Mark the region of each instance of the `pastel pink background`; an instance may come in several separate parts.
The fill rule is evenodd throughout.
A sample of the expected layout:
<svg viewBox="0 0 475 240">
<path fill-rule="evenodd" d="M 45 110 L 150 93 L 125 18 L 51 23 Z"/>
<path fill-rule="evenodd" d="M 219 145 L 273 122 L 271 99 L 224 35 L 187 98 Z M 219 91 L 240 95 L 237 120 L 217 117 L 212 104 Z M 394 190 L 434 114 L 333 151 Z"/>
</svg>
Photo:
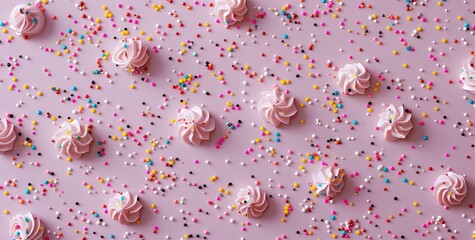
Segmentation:
<svg viewBox="0 0 475 240">
<path fill-rule="evenodd" d="M 288 239 L 306 239 L 302 231 L 312 225 L 318 226 L 310 238 L 331 239 L 331 232 L 341 235 L 337 229 L 345 221 L 358 219 L 367 232 L 360 236 L 350 233 L 351 238 L 360 238 L 364 235 L 389 239 L 395 234 L 409 239 L 435 239 L 440 236 L 447 240 L 452 234 L 458 239 L 470 239 L 475 226 L 467 221 L 474 218 L 474 182 L 474 137 L 467 134 L 473 131 L 466 121 L 473 121 L 474 107 L 467 102 L 475 97 L 462 89 L 458 79 L 462 62 L 469 58 L 474 43 L 473 32 L 459 30 L 465 22 L 475 25 L 475 2 L 449 0 L 439 7 L 434 0 L 407 12 L 405 1 L 364 1 L 373 8 L 357 9 L 359 2 L 345 1 L 336 19 L 328 12 L 328 6 L 318 1 L 305 1 L 301 10 L 298 0 L 290 3 L 301 24 L 289 23 L 284 27 L 281 15 L 276 16 L 268 8 L 279 9 L 289 1 L 248 1 L 250 20 L 259 12 L 266 12 L 266 17 L 257 19 L 256 26 L 249 22 L 239 23 L 240 29 L 215 23 L 211 7 L 187 1 L 194 8 L 188 11 L 181 1 L 85 1 L 88 10 L 80 11 L 73 6 L 79 1 L 57 0 L 44 6 L 47 22 L 43 33 L 25 40 L 15 35 L 11 44 L 6 41 L 13 30 L 1 35 L 0 114 L 13 113 L 17 131 L 22 131 L 12 152 L 0 156 L 0 179 L 2 183 L 16 178 L 17 187 L 3 186 L 14 199 L 1 195 L 0 210 L 9 210 L 10 214 L 0 214 L 0 238 L 8 239 L 8 223 L 15 214 L 30 211 L 42 219 L 51 239 L 60 231 L 65 239 L 99 239 L 113 234 L 120 240 L 127 231 L 130 239 L 138 239 L 142 233 L 145 239 L 181 239 L 186 234 L 201 235 L 208 229 L 208 239 L 273 239 L 287 235 Z M 117 29 L 128 27 L 129 37 L 140 36 L 149 49 L 148 74 L 133 76 L 114 66 L 110 59 L 101 63 L 112 78 L 92 74 L 102 50 L 112 52 L 121 36 Z M 57 153 L 50 139 L 56 129 L 67 117 L 80 118 L 82 123 L 92 120 L 94 142 L 90 153 L 72 162 L 57 158 Z M 189 107 L 202 104 L 218 122 L 210 141 L 198 146 L 189 146 L 176 137 L 176 129 L 169 122 L 183 105 L 179 100 L 187 100 Z M 276 129 L 265 123 L 254 109 L 262 91 L 269 90 L 277 83 L 304 104 L 290 125 Z M 353 62 L 361 62 L 372 75 L 371 96 L 339 96 L 344 106 L 337 115 L 327 109 L 333 92 L 339 90 L 334 77 L 337 72 L 327 67 L 327 60 L 340 67 Z M 301 163 L 306 154 L 315 152 L 327 163 L 337 162 L 348 174 L 344 190 L 330 205 L 308 193 L 311 174 L 321 163 Z M 413 111 L 414 129 L 406 140 L 386 143 L 374 128 L 383 109 L 382 103 L 403 104 Z M 446 171 L 449 166 L 458 174 L 466 174 L 470 193 L 460 206 L 446 210 L 438 204 L 430 189 L 435 178 Z M 113 194 L 112 189 L 138 194 L 144 206 L 140 224 L 122 226 L 107 217 L 102 207 Z M 224 214 L 233 202 L 239 188 L 254 184 L 257 179 L 262 190 L 273 196 L 268 209 L 261 219 L 248 219 L 234 211 Z M 178 94 L 171 86 L 180 80 L 179 72 L 201 76 L 197 93 Z M 159 184 L 147 181 L 145 156 L 155 162 L 151 168 L 176 176 L 176 181 L 161 178 Z M 116 128 L 128 125 L 133 132 L 142 125 L 142 132 L 135 135 L 141 146 L 131 140 L 112 141 L 108 135 L 122 136 Z M 49 186 L 44 197 L 40 193 L 24 194 L 29 182 L 41 193 L 43 180 L 57 178 L 56 192 Z M 451 232 L 421 227 L 433 216 L 442 216 Z M 85 33 L 92 20 L 80 18 L 82 14 L 101 19 L 102 31 L 95 35 Z M 0 12 L 3 21 L 8 21 L 9 11 L 21 1 L 3 0 Z M 162 146 L 170 135 L 174 137 L 170 144 L 147 155 L 145 149 L 151 149 L 150 139 L 155 138 Z M 213 64 L 215 74 L 222 70 L 226 85 L 221 84 L 205 66 L 206 60 Z M 121 21 L 132 4 L 131 14 L 140 14 L 139 24 Z M 293 208 L 285 223 L 281 223 L 286 195 Z M 301 213 L 301 205 L 308 196 L 315 204 L 311 213 Z M 56 55 L 63 44 L 78 55 L 67 62 L 69 54 Z M 70 29 L 86 37 L 83 45 L 78 44 L 78 36 L 60 35 Z M 97 140 L 106 139 L 105 156 L 99 159 Z M 104 15 L 103 5 L 108 6 L 114 16 L 116 29 Z M 230 183 L 231 195 L 225 195 L 218 201 L 218 189 Z M 391 32 L 385 29 L 393 21 L 381 14 L 401 16 Z M 38 150 L 19 146 L 26 137 L 31 137 Z M 94 115 L 87 107 L 86 93 L 94 103 L 100 102 Z M 161 158 L 180 158 L 172 168 L 165 167 Z M 81 96 L 76 103 L 59 101 L 72 93 Z M 234 123 L 242 119 L 241 127 L 228 133 L 227 121 Z M 183 56 L 177 53 L 188 39 L 194 42 Z M 223 111 L 228 101 L 240 105 L 241 110 Z M 260 135 L 259 125 L 271 130 L 270 141 Z M 251 78 L 241 70 L 247 63 L 257 76 Z M 10 70 L 6 65 L 11 55 L 20 65 Z M 321 147 L 313 149 L 305 139 L 313 134 L 317 135 L 313 142 Z M 292 79 L 292 84 L 283 86 L 269 74 L 282 79 Z M 379 73 L 384 77 L 378 92 L 373 91 Z M 13 83 L 9 71 L 18 79 L 14 92 L 6 89 Z M 218 150 L 213 146 L 225 133 L 228 137 Z M 141 116 L 145 110 L 160 115 L 160 119 Z M 432 90 L 420 86 L 419 75 L 426 83 L 433 82 Z M 257 80 L 267 66 L 269 75 L 262 83 Z M 416 50 L 409 52 L 399 39 L 403 38 Z M 376 169 L 380 165 L 396 168 L 385 173 Z M 227 49 L 235 41 L 238 47 L 229 57 Z M 45 115 L 62 116 L 54 125 Z M 420 39 L 411 36 L 412 31 L 421 26 Z M 112 178 L 110 188 L 96 178 Z M 55 94 L 49 87 L 59 87 L 68 93 Z M 341 138 L 342 144 L 326 143 L 329 138 Z M 170 188 L 155 195 L 150 187 Z M 156 83 L 156 88 L 140 80 L 143 76 Z M 151 3 L 163 4 L 164 8 L 156 13 Z M 367 115 L 367 104 L 371 100 L 374 112 Z M 283 34 L 288 34 L 288 47 L 281 43 Z M 400 78 L 402 91 L 390 80 Z M 32 120 L 37 120 L 36 135 L 32 134 Z M 281 133 L 281 143 L 273 140 L 276 131 Z M 271 147 L 277 151 L 272 158 L 265 150 Z M 315 59 L 315 69 L 308 69 L 309 59 Z M 71 114 L 80 106 L 87 108 L 80 114 Z M 308 17 L 317 9 L 321 12 L 319 18 Z M 93 79 L 101 90 L 88 88 Z M 374 156 L 374 151 L 384 153 L 378 162 Z M 160 213 L 154 214 L 150 204 L 156 204 Z M 17 120 L 23 113 L 23 126 L 19 128 Z M 301 164 L 308 171 L 296 175 Z M 377 24 L 367 18 L 377 13 Z M 90 195 L 83 182 L 93 185 Z M 191 184 L 208 185 L 202 191 Z M 17 196 L 32 203 L 19 204 Z M 465 138 L 459 133 L 462 128 L 468 128 Z M 274 63 L 274 54 L 282 57 L 279 63 Z M 341 124 L 332 121 L 345 114 Z M 414 185 L 403 183 L 402 178 L 414 181 Z M 365 187 L 356 195 L 354 189 L 361 185 Z M 156 54 L 151 50 L 153 45 L 161 47 Z M 259 145 L 250 143 L 257 138 L 263 139 Z M 315 38 L 313 51 L 306 49 Z M 150 133 L 148 140 L 142 140 L 143 133 Z M 40 90 L 44 96 L 31 99 Z M 330 230 L 320 219 L 330 221 Z M 208 179 L 214 175 L 219 178 L 214 183 Z M 102 218 L 107 226 L 95 224 Z M 363 23 L 369 32 L 363 37 Z M 402 154 L 406 156 L 400 166 L 398 162 Z M 311 98 L 312 105 L 305 103 L 305 97 Z M 420 12 L 427 22 L 416 18 Z M 363 180 L 370 176 L 374 177 L 368 184 Z M 436 25 L 448 28 L 437 32 Z M 241 223 L 250 223 L 243 232 Z M 43 48 L 52 48 L 55 52 L 47 53 Z M 71 71 L 70 64 L 78 68 L 78 72 Z M 255 150 L 249 154 L 243 152 L 251 147 Z M 154 225 L 159 227 L 158 233 L 152 233 Z M 384 42 L 379 47 L 374 37 Z M 429 53 L 438 58 L 435 62 L 429 57 Z M 353 119 L 359 122 L 350 130 Z M 442 120 L 446 115 L 445 124 L 433 122 Z M 322 122 L 321 127 L 315 124 L 316 118 Z M 396 34 L 395 30 L 404 30 L 405 34 Z M 320 76 L 308 77 L 309 71 Z M 301 184 L 294 192 L 293 183 Z M 55 171 L 54 178 L 45 171 Z M 309 57 L 303 59 L 302 48 Z M 238 70 L 231 68 L 236 60 Z M 24 163 L 20 169 L 13 163 Z M 330 220 L 334 209 L 336 220 Z M 130 89 L 129 84 L 135 84 L 137 89 Z M 366 152 L 357 157 L 355 151 Z M 426 238 L 419 235 L 428 230 Z M 345 26 L 339 29 L 343 17 Z M 29 164 L 39 162 L 39 168 Z M 91 211 L 100 213 L 97 219 Z M 178 17 L 169 16 L 174 10 Z M 68 168 L 72 169 L 72 175 L 67 175 Z M 446 66 L 448 73 L 444 73 L 442 65 Z M 207 202 L 214 201 L 216 209 Z M 86 38 L 92 36 L 92 45 Z M 461 127 L 452 127 L 460 121 Z M 344 199 L 353 204 L 344 205 Z M 371 203 L 375 207 L 368 213 Z M 173 203 L 183 199 L 183 204 Z M 302 70 L 296 70 L 299 62 Z M 152 41 L 144 40 L 151 35 Z M 291 164 L 286 166 L 288 156 Z M 386 222 L 391 214 L 394 218 Z"/>
</svg>

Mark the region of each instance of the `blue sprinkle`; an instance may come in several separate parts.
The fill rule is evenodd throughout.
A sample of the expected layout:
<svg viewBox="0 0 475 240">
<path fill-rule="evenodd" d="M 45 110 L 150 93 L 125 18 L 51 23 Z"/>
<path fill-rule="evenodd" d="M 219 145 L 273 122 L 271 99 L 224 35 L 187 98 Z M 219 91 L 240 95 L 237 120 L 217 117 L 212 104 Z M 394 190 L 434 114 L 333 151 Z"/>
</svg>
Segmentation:
<svg viewBox="0 0 475 240">
<path fill-rule="evenodd" d="M 76 86 L 72 86 L 71 89 L 71 90 L 76 91 L 77 89 L 77 87 Z"/>
<path fill-rule="evenodd" d="M 405 184 L 406 182 L 407 184 L 408 180 L 407 178 L 403 178 L 402 180 Z"/>
<path fill-rule="evenodd" d="M 280 132 L 276 132 L 275 135 L 276 136 L 280 136 Z"/>
<path fill-rule="evenodd" d="M 26 194 L 30 194 L 32 192 L 28 189 L 26 189 L 25 192 Z"/>
<path fill-rule="evenodd" d="M 353 125 L 358 125 L 358 121 L 357 120 L 353 120 Z"/>
<path fill-rule="evenodd" d="M 283 38 L 286 39 L 288 38 L 288 35 L 287 34 L 283 34 Z"/>
<path fill-rule="evenodd" d="M 383 169 L 383 172 L 388 172 L 388 170 L 385 166 Z"/>
<path fill-rule="evenodd" d="M 344 107 L 343 106 L 342 104 L 338 104 L 337 107 L 338 108 L 340 109 Z"/>
<path fill-rule="evenodd" d="M 474 104 L 474 100 L 469 100 L 469 104 Z"/>
<path fill-rule="evenodd" d="M 37 115 L 41 115 L 42 113 L 42 111 L 41 110 L 37 110 L 36 113 Z"/>
<path fill-rule="evenodd" d="M 72 33 L 72 29 L 70 27 L 67 31 L 68 33 Z"/>
<path fill-rule="evenodd" d="M 385 178 L 384 181 L 385 183 L 389 183 L 391 181 L 387 178 Z"/>
<path fill-rule="evenodd" d="M 151 166 L 152 164 L 153 166 L 153 160 L 152 162 L 151 160 L 146 163 Z"/>
<path fill-rule="evenodd" d="M 170 144 L 170 140 L 167 139 L 165 142 L 166 144 Z"/>
<path fill-rule="evenodd" d="M 276 143 L 277 142 L 280 142 L 280 138 L 275 138 Z"/>
<path fill-rule="evenodd" d="M 335 220 L 337 218 L 333 215 L 331 215 L 330 219 L 333 220 Z"/>
<path fill-rule="evenodd" d="M 428 140 L 428 137 L 427 136 L 423 136 L 423 140 Z"/>
</svg>

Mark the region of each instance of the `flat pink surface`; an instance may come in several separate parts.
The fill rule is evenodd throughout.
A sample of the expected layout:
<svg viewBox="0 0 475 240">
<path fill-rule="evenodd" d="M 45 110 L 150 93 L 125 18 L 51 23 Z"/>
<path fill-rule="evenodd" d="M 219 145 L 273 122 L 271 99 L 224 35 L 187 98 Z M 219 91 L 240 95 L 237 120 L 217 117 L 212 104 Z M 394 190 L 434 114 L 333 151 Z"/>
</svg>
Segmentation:
<svg viewBox="0 0 475 240">
<path fill-rule="evenodd" d="M 16 214 L 31 212 L 43 220 L 49 239 L 111 239 L 112 234 L 117 239 L 180 239 L 191 233 L 195 239 L 323 239 L 342 238 L 340 227 L 351 220 L 360 222 L 348 232 L 349 238 L 416 239 L 471 239 L 475 230 L 473 209 L 475 185 L 473 173 L 475 154 L 473 130 L 475 96 L 463 90 L 459 81 L 460 67 L 474 49 L 475 1 L 468 0 L 426 1 L 419 1 L 408 10 L 404 0 L 364 1 L 364 8 L 359 1 L 268 1 L 248 0 L 247 20 L 228 29 L 215 22 L 211 1 L 83 1 L 88 9 L 82 11 L 75 7 L 77 0 L 58 0 L 44 5 L 47 22 L 43 32 L 25 41 L 6 26 L 0 36 L 0 118 L 13 114 L 9 119 L 22 134 L 17 140 L 13 151 L 1 155 L 0 164 L 1 197 L 0 209 L 10 213 L 0 215 L 0 239 L 8 239 L 9 220 Z M 172 120 L 184 105 L 203 105 L 216 120 L 217 126 L 211 140 L 198 146 L 187 145 L 178 138 Z M 50 139 L 59 125 L 69 117 L 91 124 L 94 140 L 89 154 L 69 162 L 58 154 Z M 104 52 L 112 52 L 126 27 L 130 38 L 138 35 L 149 49 L 148 71 L 135 76 L 115 67 L 110 58 L 100 61 L 104 73 L 93 75 Z M 296 98 L 299 110 L 290 125 L 276 129 L 263 121 L 255 108 L 263 90 L 270 90 L 276 84 Z M 414 128 L 406 140 L 388 143 L 375 128 L 380 113 L 391 103 L 395 105 L 403 104 L 413 112 Z M 336 163 L 347 172 L 344 191 L 330 203 L 309 193 L 312 174 L 323 161 L 330 164 Z M 465 176 L 470 192 L 461 205 L 446 209 L 438 204 L 430 189 L 435 179 L 449 169 Z M 144 206 L 139 224 L 123 226 L 111 220 L 104 212 L 103 206 L 114 195 L 113 190 L 138 194 Z M 371 86 L 363 96 L 335 96 L 337 67 L 360 61 L 372 75 Z M 271 197 L 268 209 L 260 219 L 249 219 L 230 209 L 240 188 L 257 183 Z M 182 95 L 173 86 L 186 74 L 198 76 Z M 21 1 L 3 0 L 0 10 L 1 21 L 8 21 L 9 11 Z M 285 4 L 296 18 L 290 22 L 280 14 Z M 157 179 L 150 181 L 147 169 L 157 171 Z M 19 144 L 30 138 L 36 150 Z M 235 123 L 242 121 L 241 126 L 232 131 L 226 123 Z M 107 6 L 114 18 L 105 18 L 103 6 Z M 283 209 L 288 202 L 293 207 L 286 218 Z M 36 189 L 30 194 L 25 193 L 29 183 Z M 163 4 L 163 9 L 155 11 L 152 4 Z M 446 224 L 430 222 L 440 216 Z M 410 35 L 420 26 L 419 38 Z M 224 135 L 228 136 L 216 150 L 216 145 Z M 170 159 L 176 159 L 172 167 L 166 166 Z M 321 162 L 308 159 L 313 153 Z M 229 195 L 219 192 L 220 188 L 231 191 Z M 333 104 L 343 105 L 335 113 Z M 262 136 L 262 125 L 270 134 Z M 291 80 L 290 84 L 282 85 L 280 80 Z M 102 147 L 106 156 L 97 156 Z M 213 64 L 212 70 L 207 69 L 206 62 Z M 467 22 L 470 30 L 462 30 Z M 124 131 L 132 136 L 123 138 Z M 308 205 L 312 211 L 302 211 Z M 275 139 L 280 132 L 280 143 Z M 58 94 L 52 88 L 61 88 Z"/>
</svg>

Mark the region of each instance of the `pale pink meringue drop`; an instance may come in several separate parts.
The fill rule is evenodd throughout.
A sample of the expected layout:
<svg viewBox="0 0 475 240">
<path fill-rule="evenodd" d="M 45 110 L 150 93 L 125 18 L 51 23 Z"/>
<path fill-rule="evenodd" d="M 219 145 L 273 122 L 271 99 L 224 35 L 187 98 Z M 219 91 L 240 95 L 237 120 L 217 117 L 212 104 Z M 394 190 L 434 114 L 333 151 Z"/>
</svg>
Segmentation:
<svg viewBox="0 0 475 240">
<path fill-rule="evenodd" d="M 232 25 L 243 20 L 244 19 L 244 15 L 247 13 L 248 9 L 246 5 L 246 0 L 215 0 L 215 10 L 219 20 L 224 23 L 228 25 Z"/>
<path fill-rule="evenodd" d="M 433 190 L 439 204 L 446 206 L 452 206 L 460 204 L 464 199 L 468 193 L 467 186 L 466 182 L 463 176 L 450 171 L 445 174 L 439 176 L 435 181 Z"/>
<path fill-rule="evenodd" d="M 462 81 L 463 85 L 463 89 L 470 92 L 470 93 L 475 94 L 475 56 L 472 56 L 471 58 L 463 62 L 462 71 L 460 75 L 460 80 Z"/>
<path fill-rule="evenodd" d="M 133 38 L 125 38 L 118 43 L 113 53 L 112 58 L 112 62 L 120 68 L 126 69 L 127 71 L 132 72 L 137 69 L 145 65 L 149 58 L 149 56 L 147 53 L 147 47 L 143 45 L 141 40 Z"/>
<path fill-rule="evenodd" d="M 338 74 L 338 85 L 343 89 L 343 93 L 351 95 L 358 94 L 365 94 L 365 90 L 370 86 L 370 73 L 366 71 L 365 67 L 359 63 L 353 64 L 346 64 L 345 67 L 339 69 Z"/>
<path fill-rule="evenodd" d="M 14 125 L 4 118 L 0 120 L 0 153 L 3 153 L 12 150 L 17 136 L 14 127 Z"/>
<path fill-rule="evenodd" d="M 70 122 L 68 121 L 63 123 L 52 138 L 55 143 L 56 147 L 61 154 L 74 159 L 78 159 L 84 154 L 90 151 L 90 145 L 93 139 L 88 131 L 88 127 L 84 125 L 80 125 L 77 120 L 74 120 Z"/>
<path fill-rule="evenodd" d="M 405 139 L 413 127 L 411 120 L 412 114 L 405 111 L 403 106 L 395 107 L 394 105 L 390 104 L 384 112 L 380 114 L 380 118 L 376 126 L 384 131 L 384 139 L 390 141 L 395 141 L 401 139 Z"/>
<path fill-rule="evenodd" d="M 198 106 L 195 106 L 190 109 L 182 108 L 177 115 L 177 119 L 175 123 L 178 126 L 177 131 L 178 135 L 185 143 L 189 144 L 198 145 L 204 140 L 210 140 L 210 134 L 215 128 L 215 119 L 211 118 L 209 112 L 205 110 Z"/>
<path fill-rule="evenodd" d="M 241 188 L 238 193 L 238 196 L 235 202 L 236 206 L 240 213 L 248 217 L 255 218 L 260 217 L 264 212 L 268 206 L 267 194 L 261 191 L 257 185 L 254 189 L 251 185 L 246 188 Z"/>
<path fill-rule="evenodd" d="M 260 114 L 265 121 L 269 123 L 274 127 L 278 127 L 282 124 L 290 124 L 290 118 L 297 113 L 297 109 L 294 102 L 294 98 L 283 92 L 276 86 L 271 92 L 268 91 L 264 92 L 264 96 L 258 103 L 257 107 Z"/>
<path fill-rule="evenodd" d="M 344 178 L 345 174 L 343 169 L 328 165 L 322 164 L 318 170 L 313 174 L 313 181 L 316 188 L 316 192 L 318 196 L 323 196 L 334 197 L 336 194 L 341 192 L 344 186 Z"/>
<path fill-rule="evenodd" d="M 131 195 L 128 191 L 123 193 L 117 193 L 114 197 L 109 199 L 109 203 L 107 208 L 108 210 L 108 215 L 114 220 L 119 222 L 119 223 L 124 225 L 134 223 L 139 221 L 140 217 L 140 211 L 143 206 L 138 199 L 138 195 Z"/>
<path fill-rule="evenodd" d="M 36 5 L 32 4 L 20 4 L 15 6 L 10 15 L 9 22 L 10 20 L 10 27 L 14 30 L 17 35 L 21 35 L 26 38 L 40 33 L 43 29 L 45 24 L 45 18 L 43 13 L 40 8 Z"/>
<path fill-rule="evenodd" d="M 10 223 L 10 240 L 43 240 L 44 227 L 39 218 L 35 217 L 30 212 L 24 215 L 18 214 L 14 217 L 12 219 Z"/>
</svg>

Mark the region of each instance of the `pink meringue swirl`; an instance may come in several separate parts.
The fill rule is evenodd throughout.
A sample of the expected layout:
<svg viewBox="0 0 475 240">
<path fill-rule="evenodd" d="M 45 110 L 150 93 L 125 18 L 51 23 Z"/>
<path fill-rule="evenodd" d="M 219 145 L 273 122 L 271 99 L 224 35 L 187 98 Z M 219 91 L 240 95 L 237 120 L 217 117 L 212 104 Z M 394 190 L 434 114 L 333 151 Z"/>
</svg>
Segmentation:
<svg viewBox="0 0 475 240">
<path fill-rule="evenodd" d="M 39 218 L 35 217 L 30 213 L 25 214 L 27 215 L 22 215 L 18 214 L 11 220 L 10 225 L 10 240 L 43 240 L 44 227 Z"/>
<path fill-rule="evenodd" d="M 405 139 L 413 127 L 411 120 L 412 114 L 405 111 L 402 105 L 397 108 L 391 104 L 386 110 L 386 111 L 380 114 L 380 118 L 377 124 L 377 127 L 383 129 L 384 135 L 385 140 L 391 141 L 395 141 L 399 139 Z"/>
<path fill-rule="evenodd" d="M 177 119 L 176 123 L 178 126 L 177 131 L 178 135 L 182 138 L 184 142 L 188 144 L 199 145 L 202 140 L 210 140 L 210 132 L 215 129 L 215 120 L 212 118 L 210 118 L 209 112 L 205 110 L 198 106 L 195 106 L 190 109 L 181 109 L 177 115 Z"/>
<path fill-rule="evenodd" d="M 259 187 L 256 186 L 255 188 L 249 186 L 246 188 L 241 188 L 238 193 L 238 197 L 235 202 L 240 213 L 244 215 L 249 217 L 256 218 L 261 216 L 268 206 L 267 193 L 260 191 Z"/>
<path fill-rule="evenodd" d="M 313 180 L 316 188 L 316 192 L 319 196 L 323 196 L 334 197 L 337 193 L 341 192 L 344 185 L 344 178 L 345 174 L 343 169 L 332 166 L 327 165 L 323 163 L 318 170 L 313 174 Z"/>
<path fill-rule="evenodd" d="M 111 218 L 116 221 L 123 225 L 133 223 L 138 221 L 140 217 L 140 211 L 143 206 L 139 201 L 137 195 L 133 196 L 128 193 L 130 192 L 126 192 L 121 194 L 117 193 L 114 197 L 109 199 L 108 209 L 108 213 Z"/>
<path fill-rule="evenodd" d="M 472 57 L 464 62 L 462 67 L 462 71 L 460 75 L 460 80 L 462 81 L 463 85 L 463 89 L 468 91 L 473 94 L 475 94 L 475 56 L 472 56 Z"/>
<path fill-rule="evenodd" d="M 17 35 L 21 35 L 27 37 L 35 35 L 39 33 L 43 30 L 45 23 L 45 18 L 43 13 L 37 5 L 23 4 L 15 6 L 10 15 L 10 27 L 15 31 Z"/>
<path fill-rule="evenodd" d="M 351 95 L 358 94 L 365 94 L 365 89 L 370 86 L 370 73 L 366 71 L 363 65 L 359 63 L 353 64 L 346 64 L 344 68 L 340 68 L 338 72 L 338 85 L 343 89 L 343 93 Z"/>
<path fill-rule="evenodd" d="M 17 136 L 15 131 L 14 129 L 14 125 L 5 119 L 5 118 L 0 120 L 0 153 L 6 152 L 12 150 Z"/>
<path fill-rule="evenodd" d="M 460 204 L 466 196 L 468 192 L 466 183 L 464 177 L 460 175 L 453 172 L 448 172 L 445 174 L 441 175 L 435 180 L 434 187 L 434 193 L 437 198 L 437 200 L 440 205 L 451 206 Z"/>
<path fill-rule="evenodd" d="M 80 125 L 76 119 L 71 122 L 64 122 L 56 132 L 52 138 L 55 143 L 56 147 L 61 154 L 69 157 L 74 159 L 78 159 L 85 153 L 89 152 L 90 146 L 93 139 L 91 135 L 89 134 L 87 126 Z"/>
<path fill-rule="evenodd" d="M 245 15 L 248 10 L 247 6 L 246 5 L 246 0 L 216 0 L 215 2 L 215 6 L 216 12 L 220 21 L 223 22 L 228 25 L 232 25 L 243 20 Z"/>
<path fill-rule="evenodd" d="M 290 123 L 290 118 L 297 113 L 297 109 L 294 103 L 294 97 L 290 97 L 286 94 L 281 91 L 277 86 L 271 92 L 267 91 L 264 92 L 264 97 L 259 101 L 257 106 L 258 110 L 261 115 L 263 119 L 275 127 L 279 127 L 281 123 L 288 124 Z"/>
<path fill-rule="evenodd" d="M 149 56 L 146 51 L 147 51 L 147 47 L 142 45 L 141 40 L 130 38 L 125 38 L 119 42 L 115 49 L 113 53 L 112 58 L 113 63 L 119 67 L 127 70 L 131 72 L 145 65 L 149 58 Z"/>
</svg>

